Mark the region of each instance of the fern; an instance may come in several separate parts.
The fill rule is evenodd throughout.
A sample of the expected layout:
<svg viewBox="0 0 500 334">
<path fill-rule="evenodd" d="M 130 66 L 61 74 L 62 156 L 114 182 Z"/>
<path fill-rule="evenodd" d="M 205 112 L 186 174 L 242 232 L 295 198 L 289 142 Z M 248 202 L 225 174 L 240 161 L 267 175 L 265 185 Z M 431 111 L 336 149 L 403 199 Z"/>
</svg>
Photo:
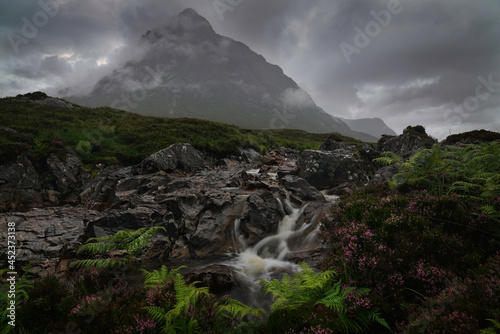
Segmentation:
<svg viewBox="0 0 500 334">
<path fill-rule="evenodd" d="M 490 327 L 486 329 L 482 330 L 480 330 L 480 334 L 496 334 L 499 332 L 496 330 L 500 330 L 500 323 L 497 321 L 493 319 L 486 319 L 489 321 L 493 324 L 494 327 Z"/>
<path fill-rule="evenodd" d="M 271 306 L 272 312 L 283 310 L 295 310 L 307 304 L 322 304 L 336 311 L 339 318 L 341 327 L 347 332 L 358 332 L 368 327 L 375 321 L 390 330 L 389 325 L 381 316 L 377 309 L 368 310 L 359 312 L 353 317 L 347 316 L 347 307 L 345 304 L 345 300 L 348 294 L 354 292 L 360 294 L 369 293 L 369 289 L 357 289 L 353 287 L 342 288 L 342 283 L 340 281 L 332 285 L 332 280 L 336 274 L 331 270 L 321 273 L 316 273 L 305 263 L 301 263 L 301 270 L 292 277 L 286 273 L 281 281 L 274 279 L 269 282 L 259 279 L 264 285 L 263 289 L 265 293 L 273 293 L 273 298 L 274 302 Z"/>
<path fill-rule="evenodd" d="M 402 158 L 393 152 L 387 151 L 388 152 L 383 152 L 383 156 L 372 160 L 374 161 L 372 162 L 377 162 L 385 166 L 387 166 L 402 162 Z"/>
<path fill-rule="evenodd" d="M 232 320 L 237 319 L 242 319 L 248 316 L 259 317 L 265 314 L 264 309 L 254 309 L 246 305 L 239 301 L 232 299 L 228 299 L 224 304 L 220 304 L 216 303 L 215 305 L 217 309 L 216 314 L 232 319 Z"/>
<path fill-rule="evenodd" d="M 24 269 L 24 273 L 21 277 L 16 277 L 15 288 L 15 303 L 16 307 L 29 299 L 29 291 L 34 287 L 31 281 L 32 277 L 29 271 L 31 267 L 31 262 Z M 11 299 L 9 295 L 10 285 L 11 284 L 7 283 L 0 287 L 0 332 L 1 333 L 8 333 L 15 328 L 9 324 L 10 318 L 7 317 L 10 311 L 8 309 Z M 9 271 L 9 269 L 8 268 L 0 270 L 0 276 Z"/>
<path fill-rule="evenodd" d="M 94 266 L 100 268 L 106 267 L 125 266 L 130 267 L 133 255 L 138 255 L 156 233 L 160 230 L 166 231 L 164 227 L 157 226 L 150 228 L 141 228 L 135 231 L 119 230 L 116 234 L 97 238 L 89 238 L 85 244 L 79 247 L 77 254 L 85 253 L 98 254 L 105 254 L 114 251 L 122 251 L 119 255 L 119 259 L 92 259 L 78 260 L 71 262 L 70 266 L 77 267 L 86 268 Z"/>
<path fill-rule="evenodd" d="M 318 274 L 317 274 L 305 263 L 300 263 L 300 271 L 292 278 L 287 274 L 284 275 L 281 281 L 274 279 L 269 282 L 262 279 L 258 279 L 265 285 L 263 289 L 265 294 L 272 293 L 274 302 L 271 306 L 271 310 L 275 311 L 282 308 L 291 309 L 295 309 L 308 302 L 314 302 L 316 298 L 320 295 L 323 288 L 331 279 L 335 275 L 335 271 L 328 271 Z"/>
<path fill-rule="evenodd" d="M 145 287 L 153 287 L 157 285 L 164 284 L 171 279 L 173 280 L 176 300 L 175 306 L 170 309 L 154 306 L 145 307 L 153 319 L 159 323 L 162 327 L 162 333 L 195 333 L 199 332 L 199 326 L 197 320 L 192 317 L 187 316 L 190 307 L 194 308 L 199 300 L 203 296 L 209 296 L 209 291 L 207 287 L 196 287 L 197 282 L 187 285 L 182 276 L 178 271 L 181 267 L 170 271 L 163 265 L 160 270 L 154 270 L 152 273 L 142 269 L 146 276 L 145 281 Z"/>
</svg>

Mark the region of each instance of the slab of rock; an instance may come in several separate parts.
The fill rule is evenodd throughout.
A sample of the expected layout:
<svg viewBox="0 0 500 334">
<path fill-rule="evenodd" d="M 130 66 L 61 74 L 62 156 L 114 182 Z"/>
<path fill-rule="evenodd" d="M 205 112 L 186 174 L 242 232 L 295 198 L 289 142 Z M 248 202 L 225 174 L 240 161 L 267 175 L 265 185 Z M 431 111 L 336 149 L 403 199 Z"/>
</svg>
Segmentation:
<svg viewBox="0 0 500 334">
<path fill-rule="evenodd" d="M 0 240 L 7 240 L 7 223 L 11 222 L 15 223 L 15 233 L 17 244 L 17 248 L 16 265 L 23 266 L 32 261 L 33 266 L 30 272 L 36 276 L 43 277 L 57 272 L 57 268 L 63 258 L 74 256 L 75 252 L 85 239 L 85 228 L 88 222 L 95 219 L 100 216 L 98 212 L 80 208 L 66 206 L 56 208 L 34 209 L 24 213 L 5 213 L 0 215 Z"/>
</svg>

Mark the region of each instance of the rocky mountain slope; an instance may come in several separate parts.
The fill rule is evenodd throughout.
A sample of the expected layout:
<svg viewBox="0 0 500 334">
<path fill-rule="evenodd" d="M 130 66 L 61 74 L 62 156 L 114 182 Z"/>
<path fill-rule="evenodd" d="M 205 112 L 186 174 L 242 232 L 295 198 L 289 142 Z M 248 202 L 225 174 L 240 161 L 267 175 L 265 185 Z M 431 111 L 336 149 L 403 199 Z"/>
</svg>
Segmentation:
<svg viewBox="0 0 500 334">
<path fill-rule="evenodd" d="M 317 106 L 311 97 L 277 66 L 269 63 L 261 56 L 242 43 L 217 34 L 207 20 L 191 9 L 186 9 L 177 16 L 171 18 L 165 26 L 149 31 L 142 36 L 140 47 L 142 52 L 123 66 L 97 82 L 89 96 L 72 96 L 66 98 L 73 102 L 89 106 L 109 106 L 146 115 L 169 117 L 191 117 L 211 120 L 256 129 L 299 129 L 314 133 L 326 133 L 335 132 L 369 142 L 375 142 L 377 138 L 367 134 L 354 131 L 341 119 L 333 117 Z"/>
<path fill-rule="evenodd" d="M 378 118 L 349 119 L 341 118 L 353 131 L 355 131 L 369 134 L 379 139 L 383 135 L 388 135 L 397 136 L 396 132 L 386 125 L 382 119 Z"/>
</svg>

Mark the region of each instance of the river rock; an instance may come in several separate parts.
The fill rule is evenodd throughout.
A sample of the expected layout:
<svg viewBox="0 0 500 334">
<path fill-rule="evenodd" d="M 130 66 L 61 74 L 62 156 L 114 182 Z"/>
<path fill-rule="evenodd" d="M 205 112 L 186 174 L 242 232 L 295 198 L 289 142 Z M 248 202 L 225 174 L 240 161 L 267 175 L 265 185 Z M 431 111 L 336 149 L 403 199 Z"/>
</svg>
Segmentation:
<svg viewBox="0 0 500 334">
<path fill-rule="evenodd" d="M 206 267 L 198 268 L 185 274 L 185 278 L 187 283 L 199 282 L 198 286 L 202 286 L 209 287 L 211 292 L 218 294 L 226 293 L 226 292 L 239 285 L 235 278 L 230 268 L 224 265 L 214 264 Z"/>
<path fill-rule="evenodd" d="M 297 197 L 304 201 L 311 201 L 309 200 L 321 201 L 325 200 L 323 194 L 314 187 L 309 184 L 306 180 L 295 175 L 288 174 L 281 178 L 281 181 L 284 187 Z"/>
</svg>

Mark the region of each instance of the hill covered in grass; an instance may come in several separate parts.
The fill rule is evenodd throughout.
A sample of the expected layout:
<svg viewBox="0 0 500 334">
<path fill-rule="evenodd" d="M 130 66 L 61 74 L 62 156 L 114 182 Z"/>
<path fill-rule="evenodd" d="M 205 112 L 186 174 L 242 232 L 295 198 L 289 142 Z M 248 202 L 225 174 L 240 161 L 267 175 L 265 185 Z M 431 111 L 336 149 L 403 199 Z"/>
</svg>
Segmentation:
<svg viewBox="0 0 500 334">
<path fill-rule="evenodd" d="M 261 153 L 272 147 L 283 146 L 299 150 L 310 149 L 317 149 L 326 138 L 332 135 L 338 136 L 339 140 L 361 144 L 359 141 L 336 134 L 313 134 L 300 130 L 279 129 L 275 130 L 250 130 L 211 121 L 189 118 L 168 118 L 144 116 L 107 107 L 89 108 L 52 98 L 41 92 L 32 93 L 0 99 L 0 163 L 4 163 L 13 159 L 20 154 L 26 154 L 34 161 L 38 161 L 52 153 L 63 154 L 69 151 L 76 153 L 86 165 L 101 163 L 108 165 L 115 164 L 129 165 L 137 163 L 151 154 L 175 143 L 188 142 L 198 149 L 215 156 L 220 157 L 238 154 L 240 148 L 252 148 Z"/>
</svg>

